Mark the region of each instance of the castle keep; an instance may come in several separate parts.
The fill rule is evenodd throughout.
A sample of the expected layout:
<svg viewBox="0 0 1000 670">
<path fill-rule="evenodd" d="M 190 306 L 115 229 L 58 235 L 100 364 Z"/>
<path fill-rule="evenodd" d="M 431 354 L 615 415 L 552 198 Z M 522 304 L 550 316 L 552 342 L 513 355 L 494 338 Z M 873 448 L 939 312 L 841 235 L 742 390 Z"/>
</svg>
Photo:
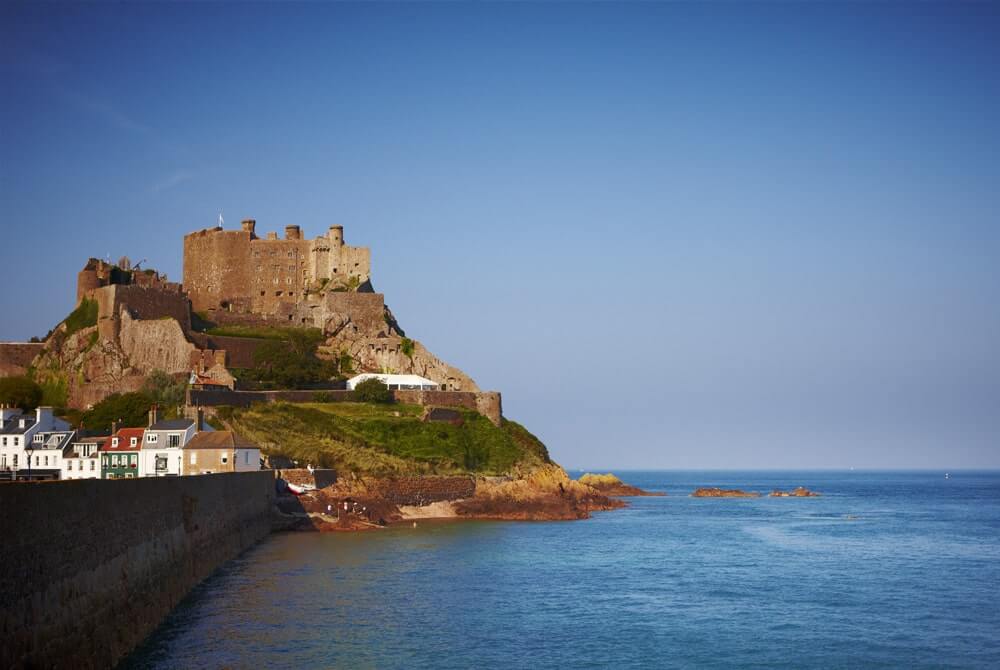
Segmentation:
<svg viewBox="0 0 1000 670">
<path fill-rule="evenodd" d="M 188 234 L 184 238 L 183 284 L 195 311 L 282 316 L 284 320 L 292 321 L 295 306 L 305 302 L 309 296 L 325 290 L 354 289 L 368 281 L 370 274 L 370 250 L 366 247 L 355 247 L 344 244 L 342 225 L 331 226 L 326 235 L 310 240 L 303 239 L 299 225 L 285 226 L 285 238 L 279 239 L 276 233 L 268 233 L 265 239 L 256 236 L 254 219 L 243 220 L 241 230 L 227 230 L 217 227 Z"/>
</svg>

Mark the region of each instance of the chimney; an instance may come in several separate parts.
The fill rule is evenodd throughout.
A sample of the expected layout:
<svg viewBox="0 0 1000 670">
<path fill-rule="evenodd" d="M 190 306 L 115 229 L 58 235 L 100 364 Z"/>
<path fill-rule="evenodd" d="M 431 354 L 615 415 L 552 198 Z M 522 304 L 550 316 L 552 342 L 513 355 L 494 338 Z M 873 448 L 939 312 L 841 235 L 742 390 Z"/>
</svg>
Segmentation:
<svg viewBox="0 0 1000 670">
<path fill-rule="evenodd" d="M 251 238 L 255 238 L 255 225 L 256 223 L 254 219 L 246 219 L 241 222 L 242 230 L 250 233 Z"/>
<path fill-rule="evenodd" d="M 151 427 L 157 422 L 158 418 L 158 409 L 156 404 L 154 403 L 151 407 L 149 411 L 149 427 Z"/>
<path fill-rule="evenodd" d="M 48 431 L 53 429 L 53 408 L 51 407 L 40 406 L 36 410 L 36 424 L 41 431 Z"/>
<path fill-rule="evenodd" d="M 198 406 L 197 410 L 196 419 L 196 432 L 201 432 L 204 428 L 204 411 L 202 407 Z"/>
<path fill-rule="evenodd" d="M 298 240 L 302 239 L 300 227 L 297 225 L 285 225 L 285 240 Z"/>
</svg>

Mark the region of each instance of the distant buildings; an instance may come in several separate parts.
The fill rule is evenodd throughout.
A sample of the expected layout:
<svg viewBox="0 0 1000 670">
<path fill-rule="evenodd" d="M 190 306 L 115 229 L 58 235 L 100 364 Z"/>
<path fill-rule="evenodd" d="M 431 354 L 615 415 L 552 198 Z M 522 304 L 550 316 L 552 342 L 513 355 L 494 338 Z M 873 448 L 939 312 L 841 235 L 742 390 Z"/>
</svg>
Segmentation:
<svg viewBox="0 0 1000 670">
<path fill-rule="evenodd" d="M 200 409 L 197 419 L 160 419 L 155 405 L 150 411 L 147 427 L 113 427 L 111 435 L 99 436 L 71 429 L 66 422 L 54 417 L 51 408 L 42 407 L 28 414 L 16 408 L 0 407 L 0 480 L 37 479 L 65 480 L 97 478 L 106 479 L 125 479 L 251 471 L 262 469 L 261 448 L 231 431 L 217 431 L 204 424 Z"/>
<path fill-rule="evenodd" d="M 439 385 L 431 380 L 425 378 L 414 374 L 389 374 L 363 373 L 353 377 L 347 381 L 347 389 L 354 390 L 357 385 L 364 381 L 374 378 L 378 379 L 384 383 L 391 390 L 438 390 Z"/>
</svg>

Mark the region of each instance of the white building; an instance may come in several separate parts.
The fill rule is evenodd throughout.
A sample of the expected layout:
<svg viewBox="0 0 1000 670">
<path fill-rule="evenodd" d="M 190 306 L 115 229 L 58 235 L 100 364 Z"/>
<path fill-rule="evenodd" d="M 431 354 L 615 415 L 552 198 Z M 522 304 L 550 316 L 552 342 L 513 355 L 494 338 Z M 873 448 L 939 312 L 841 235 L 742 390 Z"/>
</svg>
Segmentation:
<svg viewBox="0 0 1000 670">
<path fill-rule="evenodd" d="M 36 445 L 35 437 L 38 432 L 69 431 L 69 424 L 61 419 L 55 418 L 51 407 L 38 407 L 34 413 L 25 413 L 16 408 L 0 407 L 0 478 L 19 478 L 28 476 L 29 467 L 25 448 L 33 449 Z M 46 477 L 52 477 L 51 467 L 45 467 L 45 473 L 37 473 Z M 36 477 L 33 453 L 31 468 L 31 476 Z M 36 454 L 41 457 L 49 455 L 46 450 Z M 39 464 L 44 461 L 40 457 Z"/>
<path fill-rule="evenodd" d="M 182 448 L 197 432 L 196 422 L 190 418 L 156 421 L 156 409 L 151 412 L 151 424 L 144 432 L 139 458 L 138 477 L 171 476 L 178 476 L 182 474 Z"/>
<path fill-rule="evenodd" d="M 373 378 L 379 379 L 391 390 L 437 390 L 440 386 L 431 380 L 425 378 L 418 375 L 410 374 L 391 374 L 363 373 L 353 377 L 347 381 L 347 388 L 352 391 L 360 383 Z"/>
<path fill-rule="evenodd" d="M 93 437 L 78 437 L 63 449 L 61 479 L 66 480 L 70 479 L 101 478 L 100 447 L 108 440 L 107 436 Z"/>
</svg>

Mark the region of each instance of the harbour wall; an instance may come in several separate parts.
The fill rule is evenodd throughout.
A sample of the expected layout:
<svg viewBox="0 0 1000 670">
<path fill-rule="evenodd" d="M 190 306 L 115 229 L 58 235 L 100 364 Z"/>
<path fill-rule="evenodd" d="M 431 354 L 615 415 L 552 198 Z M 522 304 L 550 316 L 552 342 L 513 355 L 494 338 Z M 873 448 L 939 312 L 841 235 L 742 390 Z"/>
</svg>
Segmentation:
<svg viewBox="0 0 1000 670">
<path fill-rule="evenodd" d="M 147 637 L 194 586 L 223 564 L 264 538 L 271 530 L 271 517 L 275 494 L 272 471 L 125 480 L 84 480 L 0 485 L 0 655 L 0 668 L 104 668 L 113 666 Z"/>
</svg>

